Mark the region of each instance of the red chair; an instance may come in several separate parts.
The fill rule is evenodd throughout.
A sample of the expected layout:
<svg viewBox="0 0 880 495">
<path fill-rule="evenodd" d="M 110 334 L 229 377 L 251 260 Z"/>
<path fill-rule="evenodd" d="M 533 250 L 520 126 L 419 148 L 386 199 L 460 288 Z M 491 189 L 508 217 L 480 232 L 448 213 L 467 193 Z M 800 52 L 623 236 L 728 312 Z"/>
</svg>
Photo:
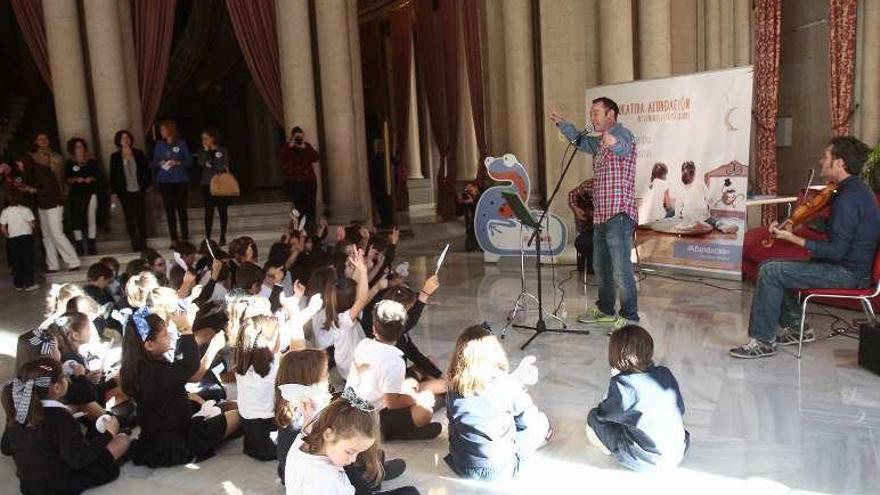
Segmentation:
<svg viewBox="0 0 880 495">
<path fill-rule="evenodd" d="M 797 358 L 801 358 L 801 354 L 805 324 L 805 318 L 807 305 L 811 298 L 846 300 L 858 300 L 861 304 L 862 308 L 869 320 L 873 322 L 876 318 L 870 299 L 880 296 L 880 248 L 875 254 L 872 272 L 872 285 L 863 289 L 825 289 L 821 288 L 805 289 L 799 291 L 799 296 L 802 300 L 802 310 Z M 822 304 L 825 301 L 817 301 Z"/>
</svg>

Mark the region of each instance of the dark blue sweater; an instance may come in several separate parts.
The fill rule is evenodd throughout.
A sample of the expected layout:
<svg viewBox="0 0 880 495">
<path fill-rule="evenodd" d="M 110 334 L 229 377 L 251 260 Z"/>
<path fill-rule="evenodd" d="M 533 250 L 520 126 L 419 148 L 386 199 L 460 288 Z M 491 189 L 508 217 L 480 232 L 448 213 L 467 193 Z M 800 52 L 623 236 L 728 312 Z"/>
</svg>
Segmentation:
<svg viewBox="0 0 880 495">
<path fill-rule="evenodd" d="M 547 432 L 547 419 L 534 404 L 526 389 L 513 378 L 506 374 L 496 378 L 481 395 L 465 397 L 451 390 L 447 392 L 447 415 L 449 423 L 449 449 L 452 462 L 458 468 L 479 468 L 508 467 L 516 464 L 519 458 L 526 456 L 537 448 Z"/>
<path fill-rule="evenodd" d="M 837 192 L 831 202 L 831 213 L 829 221 L 829 240 L 807 240 L 805 245 L 814 259 L 840 264 L 857 277 L 869 282 L 877 244 L 880 237 L 880 214 L 875 196 L 869 187 L 857 176 L 850 176 L 838 184 Z"/>
<path fill-rule="evenodd" d="M 602 442 L 621 464 L 635 470 L 646 470 L 658 465 L 677 465 L 681 460 L 687 447 L 689 440 L 683 424 L 684 403 L 676 380 L 668 368 L 661 366 L 653 366 L 641 373 L 622 373 L 612 377 L 606 397 L 598 406 L 590 411 L 587 422 Z"/>
</svg>

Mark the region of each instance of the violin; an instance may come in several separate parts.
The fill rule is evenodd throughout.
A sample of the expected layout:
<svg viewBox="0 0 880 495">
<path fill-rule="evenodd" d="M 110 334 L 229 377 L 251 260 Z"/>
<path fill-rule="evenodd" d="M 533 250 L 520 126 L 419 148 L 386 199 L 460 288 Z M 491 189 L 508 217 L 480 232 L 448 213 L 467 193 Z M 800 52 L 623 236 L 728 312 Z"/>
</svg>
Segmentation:
<svg viewBox="0 0 880 495">
<path fill-rule="evenodd" d="M 833 181 L 829 181 L 823 189 L 807 197 L 811 190 L 808 188 L 804 196 L 805 200 L 798 204 L 790 216 L 777 227 L 783 229 L 789 226 L 792 230 L 807 222 L 821 212 L 828 204 L 837 191 L 837 183 Z M 776 239 L 771 233 L 768 238 L 761 242 L 765 248 L 771 247 Z"/>
</svg>

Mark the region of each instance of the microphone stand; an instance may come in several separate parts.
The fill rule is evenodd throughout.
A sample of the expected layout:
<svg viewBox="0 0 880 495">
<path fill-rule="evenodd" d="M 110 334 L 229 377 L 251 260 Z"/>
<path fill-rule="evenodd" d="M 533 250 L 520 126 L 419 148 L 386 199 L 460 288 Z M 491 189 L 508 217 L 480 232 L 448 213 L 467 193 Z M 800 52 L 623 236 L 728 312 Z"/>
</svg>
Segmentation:
<svg viewBox="0 0 880 495">
<path fill-rule="evenodd" d="M 563 329 L 548 329 L 544 320 L 544 315 L 541 276 L 541 234 L 543 225 L 551 205 L 557 194 L 578 150 L 577 145 L 584 136 L 592 129 L 588 125 L 575 139 L 569 142 L 559 163 L 565 160 L 566 155 L 573 145 L 575 146 L 557 181 L 553 191 L 546 203 L 533 234 L 527 243 L 528 247 L 537 239 L 536 250 L 537 290 L 538 302 L 538 319 L 534 327 L 522 325 L 512 325 L 516 328 L 534 329 L 535 333 L 519 349 L 524 350 L 536 338 L 543 333 L 548 332 L 589 335 L 589 330 L 568 330 L 566 323 L 562 321 Z"/>
</svg>

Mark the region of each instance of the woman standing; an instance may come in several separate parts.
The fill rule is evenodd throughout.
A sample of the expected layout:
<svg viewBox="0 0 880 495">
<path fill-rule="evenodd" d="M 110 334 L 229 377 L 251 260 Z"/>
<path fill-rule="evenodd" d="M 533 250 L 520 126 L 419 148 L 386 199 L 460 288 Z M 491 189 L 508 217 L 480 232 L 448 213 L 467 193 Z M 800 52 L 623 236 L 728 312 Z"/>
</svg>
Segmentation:
<svg viewBox="0 0 880 495">
<path fill-rule="evenodd" d="M 173 244 L 182 239 L 187 241 L 189 237 L 187 207 L 187 191 L 189 180 L 189 171 L 192 165 L 192 157 L 185 141 L 180 138 L 177 123 L 173 120 L 167 119 L 160 122 L 159 126 L 161 138 L 155 145 L 152 164 L 158 186 L 163 199 L 170 236 Z M 182 238 L 178 235 L 177 222 L 179 218 Z"/>
<path fill-rule="evenodd" d="M 32 146 L 29 153 L 35 163 L 49 168 L 53 173 L 57 181 L 61 191 L 66 195 L 67 187 L 67 183 L 65 179 L 65 164 L 62 155 L 54 150 L 51 146 L 51 142 L 48 134 L 44 132 L 37 132 L 32 139 Z"/>
<path fill-rule="evenodd" d="M 128 130 L 119 130 L 114 137 L 114 144 L 120 149 L 111 155 L 110 162 L 110 176 L 112 190 L 119 200 L 122 206 L 125 218 L 126 227 L 133 251 L 138 252 L 147 247 L 145 193 L 151 182 L 151 176 L 148 161 L 143 151 L 134 147 L 134 138 Z"/>
<path fill-rule="evenodd" d="M 69 189 L 71 212 L 71 220 L 77 254 L 81 256 L 85 253 L 83 235 L 83 230 L 87 228 L 89 254 L 97 254 L 96 243 L 97 180 L 98 166 L 95 160 L 88 157 L 88 147 L 85 139 L 74 137 L 67 141 L 67 150 L 71 157 L 65 164 L 65 176 Z"/>
<path fill-rule="evenodd" d="M 73 247 L 63 232 L 63 211 L 62 207 L 63 201 L 58 182 L 49 167 L 37 164 L 33 160 L 29 154 L 18 156 L 15 161 L 15 167 L 22 181 L 15 181 L 14 187 L 18 190 L 31 195 L 37 206 L 42 238 L 46 256 L 47 273 L 53 273 L 59 270 L 59 254 L 71 272 L 80 269 L 80 261 Z"/>
<path fill-rule="evenodd" d="M 198 154 L 198 162 L 201 167 L 201 187 L 203 196 L 205 212 L 205 237 L 211 240 L 214 209 L 215 205 L 219 211 L 220 225 L 220 238 L 219 245 L 225 245 L 228 219 L 227 208 L 230 202 L 230 197 L 212 196 L 210 190 L 211 179 L 217 174 L 228 172 L 230 160 L 228 150 L 220 145 L 221 136 L 216 128 L 211 127 L 204 130 L 200 137 L 202 146 Z"/>
</svg>

